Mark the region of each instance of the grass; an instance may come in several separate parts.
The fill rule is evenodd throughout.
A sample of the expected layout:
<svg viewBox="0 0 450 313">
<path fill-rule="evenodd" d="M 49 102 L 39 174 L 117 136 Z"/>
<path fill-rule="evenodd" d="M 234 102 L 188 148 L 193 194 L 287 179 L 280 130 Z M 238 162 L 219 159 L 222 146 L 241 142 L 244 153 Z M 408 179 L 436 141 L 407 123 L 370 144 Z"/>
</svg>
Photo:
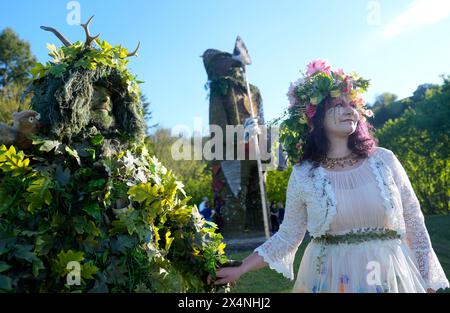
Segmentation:
<svg viewBox="0 0 450 313">
<path fill-rule="evenodd" d="M 267 267 L 256 271 L 248 272 L 237 281 L 236 286 L 232 292 L 237 293 L 247 293 L 251 292 L 258 293 L 291 293 L 295 282 L 287 279 L 282 275 Z M 431 238 L 431 242 L 448 279 L 450 280 L 450 214 L 443 216 L 426 216 L 425 220 L 427 228 Z M 296 278 L 302 256 L 309 240 L 305 240 L 300 246 L 297 252 L 294 264 L 294 272 Z M 253 252 L 253 248 L 249 250 L 236 252 L 227 252 L 230 258 L 236 260 L 242 260 Z M 450 292 L 449 288 L 443 292 Z"/>
</svg>

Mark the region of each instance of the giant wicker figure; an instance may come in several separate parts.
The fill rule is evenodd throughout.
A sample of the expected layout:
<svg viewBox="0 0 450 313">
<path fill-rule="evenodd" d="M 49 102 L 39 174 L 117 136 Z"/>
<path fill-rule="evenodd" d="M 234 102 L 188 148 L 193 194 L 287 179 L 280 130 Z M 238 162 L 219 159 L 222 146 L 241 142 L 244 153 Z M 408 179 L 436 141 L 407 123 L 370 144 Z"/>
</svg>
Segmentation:
<svg viewBox="0 0 450 313">
<path fill-rule="evenodd" d="M 251 144 L 242 142 L 242 132 L 237 136 L 226 132 L 227 126 L 243 125 L 246 119 L 251 117 L 252 110 L 242 70 L 242 62 L 236 59 L 232 54 L 213 49 L 208 49 L 202 54 L 203 62 L 208 76 L 209 98 L 210 96 L 209 119 L 210 125 L 215 125 L 221 127 L 223 134 L 223 154 L 212 161 L 212 186 L 214 194 L 214 206 L 220 217 L 218 221 L 220 230 L 225 237 L 231 238 L 240 236 L 262 234 L 264 229 L 261 200 L 258 178 L 258 168 L 254 157 L 250 158 L 249 149 L 254 149 Z M 260 125 L 264 123 L 264 118 L 261 94 L 256 86 L 250 85 L 254 113 Z M 239 160 L 237 153 L 240 149 L 247 151 L 245 160 Z M 233 149 L 235 155 L 231 159 L 225 154 L 227 150 Z M 219 134 L 211 134 L 215 137 Z M 232 142 L 232 146 L 226 144 Z"/>
<path fill-rule="evenodd" d="M 145 126 L 138 83 L 127 69 L 128 57 L 136 54 L 137 48 L 132 54 L 120 46 L 113 47 L 106 42 L 90 35 L 88 26 L 92 18 L 84 25 L 87 41 L 71 43 L 54 28 L 41 27 L 56 34 L 64 44 L 61 49 L 49 44 L 51 62 L 36 65 L 34 70 L 32 109 L 40 115 L 41 128 L 33 139 L 33 145 L 23 152 L 12 145 L 0 145 L 0 291 L 33 292 L 197 292 L 226 291 L 230 286 L 217 287 L 206 283 L 208 273 L 214 277 L 216 268 L 227 261 L 221 236 L 214 227 L 208 227 L 196 208 L 188 205 L 181 183 L 146 150 L 143 139 Z"/>
</svg>

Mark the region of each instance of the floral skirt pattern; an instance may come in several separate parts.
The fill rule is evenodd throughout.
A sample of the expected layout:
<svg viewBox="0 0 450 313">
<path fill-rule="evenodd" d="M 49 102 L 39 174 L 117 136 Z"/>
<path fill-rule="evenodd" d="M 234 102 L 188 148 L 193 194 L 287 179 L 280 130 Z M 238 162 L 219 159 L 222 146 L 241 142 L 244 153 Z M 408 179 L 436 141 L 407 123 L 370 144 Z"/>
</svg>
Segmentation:
<svg viewBox="0 0 450 313">
<path fill-rule="evenodd" d="M 359 243 L 344 243 L 325 245 L 311 241 L 306 248 L 299 269 L 293 292 L 308 292 L 317 293 L 321 292 L 342 293 L 422 293 L 426 292 L 425 283 L 418 270 L 411 252 L 407 245 L 400 238 L 390 240 L 371 240 Z"/>
</svg>

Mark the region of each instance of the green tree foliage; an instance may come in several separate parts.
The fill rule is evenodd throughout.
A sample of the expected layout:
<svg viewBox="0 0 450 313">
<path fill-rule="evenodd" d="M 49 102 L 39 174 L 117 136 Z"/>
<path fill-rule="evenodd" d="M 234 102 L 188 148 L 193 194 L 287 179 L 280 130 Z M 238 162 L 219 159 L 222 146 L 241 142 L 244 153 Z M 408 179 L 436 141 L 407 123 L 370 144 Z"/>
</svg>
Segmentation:
<svg viewBox="0 0 450 313">
<path fill-rule="evenodd" d="M 384 123 L 390 119 L 394 119 L 400 116 L 403 112 L 405 108 L 405 103 L 402 101 L 397 101 L 397 96 L 391 93 L 385 92 L 378 96 L 375 101 L 371 108 L 374 113 L 374 117 L 370 119 L 371 124 L 377 128 L 381 128 Z"/>
<path fill-rule="evenodd" d="M 274 201 L 281 202 L 285 205 L 286 197 L 286 192 L 289 179 L 290 175 L 292 171 L 292 166 L 290 166 L 284 171 L 280 171 L 276 170 L 267 172 L 266 185 L 267 197 L 270 202 Z"/>
<path fill-rule="evenodd" d="M 150 122 L 152 118 L 151 104 L 148 100 L 146 95 L 145 94 L 141 94 L 140 97 L 140 101 L 142 106 L 144 117 L 145 121 L 146 119 L 147 129 L 147 134 L 152 128 L 157 127 L 157 124 L 155 124 L 151 125 Z"/>
<path fill-rule="evenodd" d="M 7 124 L 12 124 L 12 113 L 22 110 L 29 109 L 29 97 L 21 98 L 30 79 L 29 72 L 36 58 L 31 54 L 29 43 L 20 39 L 12 29 L 6 27 L 0 35 L 0 122 Z"/>
<path fill-rule="evenodd" d="M 29 43 L 20 39 L 16 33 L 10 28 L 5 28 L 0 35 L 0 88 L 3 88 L 11 83 L 15 83 L 21 85 L 26 84 L 30 77 L 30 70 L 36 60 L 35 59 L 31 52 Z"/>
<path fill-rule="evenodd" d="M 395 153 L 406 170 L 422 206 L 423 211 L 430 214 L 443 213 L 449 213 L 450 185 L 450 144 L 450 82 L 449 78 L 444 78 L 444 83 L 440 87 L 427 90 L 426 95 L 411 107 L 407 109 L 402 116 L 396 119 L 387 121 L 382 128 L 377 131 L 375 135 L 380 139 L 380 145 L 390 149 Z"/>
<path fill-rule="evenodd" d="M 22 96 L 25 90 L 25 87 L 21 85 L 13 83 L 10 83 L 9 85 L 1 89 L 0 90 L 0 122 L 10 125 L 13 121 L 12 115 L 14 111 L 15 112 L 28 109 L 30 108 L 30 97 L 28 96 L 23 98 Z"/>
<path fill-rule="evenodd" d="M 162 160 L 167 167 L 172 169 L 174 174 L 179 180 L 183 182 L 186 193 L 192 197 L 189 203 L 198 205 L 206 195 L 210 200 L 213 198 L 211 185 L 212 181 L 212 177 L 210 165 L 206 160 L 194 160 L 194 149 L 193 138 L 186 138 L 182 139 L 171 136 L 171 132 L 170 129 L 158 128 L 154 133 L 148 136 L 146 140 L 149 150 L 160 160 Z M 175 160 L 171 150 L 177 140 L 184 140 L 184 147 L 189 147 L 191 159 L 187 160 Z M 196 138 L 203 143 L 207 138 Z"/>
</svg>

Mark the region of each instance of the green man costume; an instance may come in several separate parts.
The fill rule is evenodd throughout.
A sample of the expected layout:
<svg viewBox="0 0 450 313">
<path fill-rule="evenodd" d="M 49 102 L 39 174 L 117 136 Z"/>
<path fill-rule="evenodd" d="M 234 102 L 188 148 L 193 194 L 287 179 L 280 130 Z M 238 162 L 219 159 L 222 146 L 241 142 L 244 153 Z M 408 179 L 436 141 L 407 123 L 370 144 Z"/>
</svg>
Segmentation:
<svg viewBox="0 0 450 313">
<path fill-rule="evenodd" d="M 138 82 L 127 69 L 128 57 L 136 54 L 137 48 L 132 54 L 119 45 L 115 47 L 90 35 L 88 25 L 92 18 L 83 26 L 86 32 L 86 42 L 71 43 L 54 28 L 41 27 L 54 33 L 65 45 L 60 48 L 48 45 L 53 60 L 45 64 L 37 64 L 33 70 L 32 109 L 40 114 L 41 128 L 30 149 L 23 151 L 13 146 L 0 145 L 0 291 L 35 292 L 209 292 L 228 290 L 206 284 L 207 274 L 215 275 L 215 269 L 227 262 L 221 235 L 202 218 L 196 207 L 189 206 L 181 183 L 148 152 L 144 143 L 145 126 Z"/>
</svg>

